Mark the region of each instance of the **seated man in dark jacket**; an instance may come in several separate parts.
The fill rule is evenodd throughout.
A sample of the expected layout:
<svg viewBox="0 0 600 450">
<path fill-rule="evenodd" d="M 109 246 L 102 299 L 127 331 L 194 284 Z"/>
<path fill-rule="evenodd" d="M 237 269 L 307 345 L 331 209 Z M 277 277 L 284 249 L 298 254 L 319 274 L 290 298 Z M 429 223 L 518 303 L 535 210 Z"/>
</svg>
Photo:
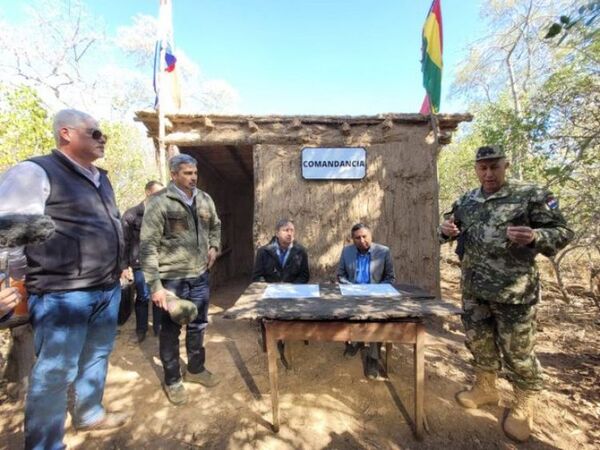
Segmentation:
<svg viewBox="0 0 600 450">
<path fill-rule="evenodd" d="M 278 282 L 300 284 L 308 283 L 309 277 L 308 257 L 305 248 L 294 241 L 295 228 L 291 220 L 287 219 L 282 219 L 277 222 L 275 230 L 275 235 L 268 244 L 258 249 L 254 269 L 252 280 L 254 282 L 261 281 L 271 283 L 276 283 Z"/>
<path fill-rule="evenodd" d="M 257 282 L 306 284 L 309 280 L 308 256 L 304 247 L 294 241 L 295 227 L 290 219 L 282 219 L 277 222 L 275 229 L 275 235 L 268 244 L 258 249 L 254 268 L 252 281 Z M 278 341 L 278 348 L 282 363 L 285 367 L 290 368 L 285 356 L 283 341 Z"/>
</svg>

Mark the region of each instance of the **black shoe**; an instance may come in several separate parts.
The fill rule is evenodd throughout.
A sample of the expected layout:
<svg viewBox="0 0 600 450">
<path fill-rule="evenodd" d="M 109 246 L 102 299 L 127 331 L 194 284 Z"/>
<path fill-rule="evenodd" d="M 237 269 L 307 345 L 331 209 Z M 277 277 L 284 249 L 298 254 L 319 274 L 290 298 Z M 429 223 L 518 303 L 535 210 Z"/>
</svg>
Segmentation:
<svg viewBox="0 0 600 450">
<path fill-rule="evenodd" d="M 366 360 L 365 361 L 365 374 L 368 379 L 372 380 L 376 380 L 379 376 L 379 361 L 376 359 L 367 356 Z"/>
<path fill-rule="evenodd" d="M 140 343 L 141 343 L 145 340 L 146 336 L 146 332 L 137 331 L 136 334 L 137 338 L 137 342 Z"/>
<path fill-rule="evenodd" d="M 344 351 L 343 356 L 349 359 L 354 357 L 359 351 L 362 346 L 363 346 L 361 342 L 354 343 L 350 342 L 346 342 Z"/>
</svg>

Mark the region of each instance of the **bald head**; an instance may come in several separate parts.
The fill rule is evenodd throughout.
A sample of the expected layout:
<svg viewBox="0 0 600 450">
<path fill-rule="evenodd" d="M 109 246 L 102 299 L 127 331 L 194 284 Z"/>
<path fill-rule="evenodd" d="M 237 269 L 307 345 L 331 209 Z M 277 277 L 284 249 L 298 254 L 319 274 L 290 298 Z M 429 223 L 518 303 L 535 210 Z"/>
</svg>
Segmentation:
<svg viewBox="0 0 600 450">
<path fill-rule="evenodd" d="M 94 121 L 94 118 L 90 115 L 81 111 L 73 109 L 64 109 L 55 114 L 53 125 L 53 131 L 55 140 L 57 147 L 60 147 L 60 130 L 64 128 L 79 128 L 84 127 L 87 122 Z"/>
</svg>

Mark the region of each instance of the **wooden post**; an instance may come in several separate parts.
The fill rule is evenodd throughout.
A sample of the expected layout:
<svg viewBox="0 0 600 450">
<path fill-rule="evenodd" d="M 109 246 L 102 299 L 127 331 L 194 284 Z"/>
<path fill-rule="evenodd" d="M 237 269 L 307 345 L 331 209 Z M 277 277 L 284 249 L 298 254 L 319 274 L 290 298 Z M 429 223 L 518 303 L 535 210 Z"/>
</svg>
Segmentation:
<svg viewBox="0 0 600 450">
<path fill-rule="evenodd" d="M 288 363 L 288 365 L 287 369 L 290 370 L 293 368 L 293 356 L 294 350 L 293 348 L 295 344 L 296 346 L 296 341 L 284 341 L 284 351 L 285 357 Z"/>
<path fill-rule="evenodd" d="M 385 342 L 385 348 L 386 354 L 385 356 L 384 367 L 386 375 L 389 379 L 389 359 L 390 359 L 393 346 L 392 342 Z"/>
<path fill-rule="evenodd" d="M 439 218 L 439 176 L 437 168 L 437 162 L 440 150 L 439 135 L 439 124 L 436 116 L 434 112 L 430 97 L 427 96 L 430 112 L 430 122 L 434 136 L 434 144 L 436 147 L 434 156 L 435 176 L 435 180 L 434 193 L 436 201 L 434 205 L 434 215 L 436 219 Z M 435 295 L 439 298 L 441 298 L 440 264 L 440 253 L 438 249 L 436 253 L 436 259 L 435 263 L 436 267 L 436 278 Z M 438 236 L 433 236 L 435 240 Z"/>
<path fill-rule="evenodd" d="M 265 331 L 265 337 L 267 350 L 268 366 L 271 391 L 272 407 L 272 428 L 275 433 L 279 432 L 280 423 L 279 425 L 278 380 L 277 355 L 276 340 L 273 336 L 273 331 L 268 321 L 264 321 Z"/>
<path fill-rule="evenodd" d="M 165 132 L 165 120 L 163 109 L 160 105 L 161 101 L 160 98 L 162 97 L 159 90 L 159 98 L 158 117 L 159 121 L 158 140 L 158 167 L 160 180 L 163 185 L 166 186 L 168 181 L 167 179 L 166 160 Z M 162 79 L 162 75 L 163 74 L 159 75 L 159 80 Z"/>
<path fill-rule="evenodd" d="M 414 357 L 415 379 L 415 434 L 418 440 L 422 440 L 423 436 L 424 410 L 424 380 L 425 376 L 424 367 L 425 333 L 425 327 L 423 323 L 416 323 L 416 342 L 414 346 Z"/>
<path fill-rule="evenodd" d="M 167 177 L 166 162 L 165 128 L 166 124 L 164 110 L 164 101 L 165 97 L 164 90 L 164 81 L 165 77 L 164 72 L 165 49 L 162 40 L 165 37 L 161 36 L 158 75 L 158 106 L 157 110 L 158 118 L 158 168 L 160 180 L 163 185 L 166 186 L 168 181 Z"/>
</svg>

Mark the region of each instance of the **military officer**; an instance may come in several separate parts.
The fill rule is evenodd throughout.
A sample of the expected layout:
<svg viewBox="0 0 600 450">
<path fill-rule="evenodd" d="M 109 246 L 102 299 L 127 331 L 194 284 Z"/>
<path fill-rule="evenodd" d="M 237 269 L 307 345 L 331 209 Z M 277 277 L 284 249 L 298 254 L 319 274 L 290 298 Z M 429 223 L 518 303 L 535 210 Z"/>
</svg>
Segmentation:
<svg viewBox="0 0 600 450">
<path fill-rule="evenodd" d="M 477 379 L 470 389 L 459 392 L 456 396 L 458 403 L 467 408 L 477 408 L 485 404 L 498 403 L 498 393 L 495 386 L 497 374 L 502 368 L 513 387 L 515 398 L 513 406 L 502 424 L 505 434 L 518 441 L 526 441 L 530 435 L 532 423 L 532 402 L 536 394 L 542 387 L 542 370 L 534 352 L 534 344 L 536 305 L 539 299 L 539 275 L 535 262 L 536 255 L 553 256 L 574 237 L 558 208 L 558 200 L 549 192 L 535 185 L 505 180 L 509 164 L 500 146 L 483 146 L 476 150 L 475 170 L 481 186 L 461 196 L 444 216 L 444 220 L 439 229 L 440 243 L 457 240 L 457 253 L 461 259 L 463 314 L 462 319 L 466 336 L 466 345 L 472 354 Z"/>
</svg>

